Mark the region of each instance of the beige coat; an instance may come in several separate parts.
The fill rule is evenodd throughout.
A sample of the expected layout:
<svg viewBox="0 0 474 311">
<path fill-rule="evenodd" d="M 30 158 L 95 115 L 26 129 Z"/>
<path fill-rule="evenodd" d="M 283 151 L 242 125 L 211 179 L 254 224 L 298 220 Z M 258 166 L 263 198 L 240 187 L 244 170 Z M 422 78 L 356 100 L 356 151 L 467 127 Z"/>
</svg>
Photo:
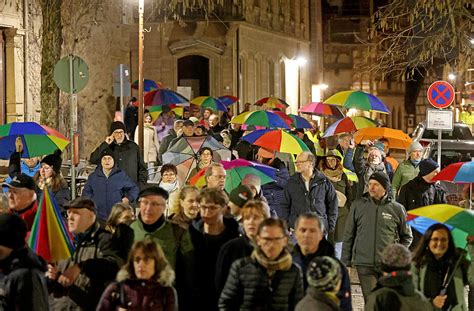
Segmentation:
<svg viewBox="0 0 474 311">
<path fill-rule="evenodd" d="M 144 124 L 144 162 L 147 163 L 152 162 L 156 162 L 159 148 L 159 142 L 157 136 L 156 130 L 154 126 L 150 124 Z M 135 133 L 134 141 L 138 144 L 138 125 Z"/>
</svg>

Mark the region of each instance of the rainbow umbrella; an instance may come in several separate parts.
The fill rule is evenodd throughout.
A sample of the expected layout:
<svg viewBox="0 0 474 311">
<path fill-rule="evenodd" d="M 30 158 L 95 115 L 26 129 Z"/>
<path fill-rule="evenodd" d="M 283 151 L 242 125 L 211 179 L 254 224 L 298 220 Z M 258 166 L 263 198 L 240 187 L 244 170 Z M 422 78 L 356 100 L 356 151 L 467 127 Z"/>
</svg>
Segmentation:
<svg viewBox="0 0 474 311">
<path fill-rule="evenodd" d="M 286 104 L 286 101 L 282 99 L 274 97 L 265 97 L 260 99 L 254 104 L 258 106 L 262 106 L 264 105 L 269 109 L 277 108 L 280 109 L 285 109 L 289 106 L 287 102 Z"/>
<path fill-rule="evenodd" d="M 250 143 L 250 144 L 259 146 L 274 151 L 282 152 L 284 153 L 299 154 L 305 151 L 309 151 L 309 149 L 305 143 L 302 140 L 295 136 L 282 130 L 273 130 L 266 129 L 262 130 L 257 130 L 253 132 L 242 137 L 242 139 Z"/>
<path fill-rule="evenodd" d="M 220 101 L 226 106 L 229 106 L 233 104 L 239 100 L 240 99 L 236 97 L 231 95 L 225 95 L 217 98 Z"/>
<path fill-rule="evenodd" d="M 302 117 L 294 114 L 288 114 L 288 115 L 293 121 L 291 124 L 292 127 L 297 128 L 303 129 L 308 128 L 312 128 L 312 126 L 309 122 L 309 121 Z"/>
<path fill-rule="evenodd" d="M 257 111 L 248 111 L 240 114 L 232 118 L 231 123 L 261 126 L 268 128 L 281 128 L 288 129 L 290 128 L 287 122 L 288 120 L 285 121 L 285 118 L 289 118 L 286 114 L 279 112 L 275 112 L 263 110 L 259 110 Z M 290 117 L 290 123 L 292 121 Z"/>
<path fill-rule="evenodd" d="M 145 106 L 159 106 L 177 104 L 188 104 L 190 101 L 178 93 L 168 89 L 158 89 L 149 92 L 144 96 L 144 100 Z"/>
<path fill-rule="evenodd" d="M 153 121 L 157 121 L 156 120 L 161 114 L 164 106 L 152 106 L 148 108 L 147 108 L 151 116 Z M 173 105 L 169 105 L 171 111 L 175 112 L 176 115 L 181 117 L 182 116 L 184 111 L 184 107 L 182 106 Z"/>
<path fill-rule="evenodd" d="M 327 104 L 322 102 L 311 102 L 311 103 L 299 109 L 299 112 L 307 114 L 316 115 L 321 117 L 334 118 L 339 119 L 344 118 L 344 115 L 338 106 L 336 105 Z"/>
<path fill-rule="evenodd" d="M 210 96 L 200 96 L 191 100 L 190 103 L 200 106 L 203 108 L 210 108 L 215 111 L 217 110 L 226 112 L 227 110 L 227 106 L 222 102 L 218 99 Z"/>
<path fill-rule="evenodd" d="M 158 83 L 152 80 L 146 79 L 144 79 L 144 91 L 147 92 L 161 88 L 163 88 L 163 86 L 162 84 L 158 82 Z M 138 90 L 139 82 L 139 80 L 135 80 L 132 84 L 131 87 L 136 90 Z"/>
<path fill-rule="evenodd" d="M 252 174 L 260 177 L 262 185 L 272 182 L 276 179 L 276 169 L 272 167 L 255 162 L 242 159 L 238 159 L 230 161 L 220 161 L 226 170 L 227 175 L 226 180 L 225 189 L 229 194 L 234 189 L 239 186 L 243 178 L 248 174 Z M 206 169 L 204 168 L 189 179 L 189 183 L 198 187 L 202 187 L 206 185 L 205 178 L 205 173 Z"/>
<path fill-rule="evenodd" d="M 469 235 L 474 235 L 474 211 L 451 205 L 445 204 L 436 204 L 415 209 L 408 211 L 407 221 L 409 225 L 421 233 L 424 233 L 428 227 L 436 223 L 442 223 L 449 227 L 454 238 L 455 242 L 458 247 L 464 247 L 466 244 L 466 237 Z"/>
<path fill-rule="evenodd" d="M 448 181 L 456 183 L 474 183 L 474 161 L 470 161 L 468 162 L 459 162 L 451 164 L 446 167 L 439 172 L 433 179 L 433 181 Z"/>
<path fill-rule="evenodd" d="M 412 139 L 405 133 L 403 131 L 385 127 L 369 127 L 358 130 L 355 134 L 354 137 L 355 142 L 358 144 L 363 140 L 374 140 L 382 138 L 386 138 L 389 143 L 389 147 L 395 149 L 402 149 L 406 150 L 410 145 L 412 143 Z"/>
<path fill-rule="evenodd" d="M 377 125 L 376 121 L 366 117 L 354 116 L 356 117 L 346 117 L 342 119 L 336 121 L 328 127 L 323 136 L 323 137 L 333 136 L 342 133 L 350 132 L 354 132 L 360 129 L 370 127 L 376 127 Z"/>
<path fill-rule="evenodd" d="M 69 143 L 69 140 L 59 132 L 47 126 L 41 125 L 35 122 L 14 122 L 0 126 L 0 159 L 9 159 L 12 153 L 16 151 L 15 142 L 17 137 L 21 138 L 23 146 L 22 158 L 28 158 L 51 154 L 57 149 L 64 150 Z"/>
<path fill-rule="evenodd" d="M 342 106 L 347 109 L 351 109 L 352 108 L 367 111 L 372 111 L 389 114 L 390 110 L 386 106 L 380 99 L 373 95 L 362 91 L 343 91 L 335 94 L 330 97 L 326 100 L 324 102 L 328 104 L 333 104 Z"/>
<path fill-rule="evenodd" d="M 65 222 L 61 215 L 60 211 L 50 190 L 45 185 L 39 204 L 38 210 L 35 217 L 28 242 L 33 251 L 48 262 L 52 263 L 57 262 L 60 260 L 70 258 L 74 250 L 73 236 L 68 230 Z"/>
</svg>

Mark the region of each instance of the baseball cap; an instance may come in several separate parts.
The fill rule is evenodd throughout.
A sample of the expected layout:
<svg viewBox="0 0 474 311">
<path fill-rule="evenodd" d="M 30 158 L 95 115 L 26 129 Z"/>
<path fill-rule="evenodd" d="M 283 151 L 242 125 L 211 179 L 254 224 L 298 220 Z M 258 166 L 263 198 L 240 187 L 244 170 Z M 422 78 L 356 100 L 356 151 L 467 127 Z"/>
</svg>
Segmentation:
<svg viewBox="0 0 474 311">
<path fill-rule="evenodd" d="M 244 185 L 239 185 L 238 187 L 232 190 L 229 196 L 229 201 L 241 208 L 250 200 L 253 199 L 253 193 L 250 188 Z"/>
<path fill-rule="evenodd" d="M 67 211 L 69 208 L 80 209 L 84 208 L 96 213 L 97 213 L 97 209 L 96 205 L 94 201 L 88 198 L 82 197 L 78 197 L 72 201 L 65 204 L 64 207 Z"/>
<path fill-rule="evenodd" d="M 26 188 L 30 190 L 34 190 L 35 188 L 35 183 L 32 177 L 29 176 L 23 173 L 13 177 L 9 182 L 6 182 L 2 183 L 2 186 L 6 186 L 12 188 Z"/>
</svg>

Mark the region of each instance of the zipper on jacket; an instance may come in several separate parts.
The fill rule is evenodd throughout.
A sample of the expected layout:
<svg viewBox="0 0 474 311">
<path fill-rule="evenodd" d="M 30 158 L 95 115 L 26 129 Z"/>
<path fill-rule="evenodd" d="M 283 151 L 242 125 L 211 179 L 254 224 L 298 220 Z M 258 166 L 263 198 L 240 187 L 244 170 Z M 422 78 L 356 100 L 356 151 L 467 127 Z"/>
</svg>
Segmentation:
<svg viewBox="0 0 474 311">
<path fill-rule="evenodd" d="M 373 252 L 374 268 L 376 267 L 376 251 L 377 253 L 376 246 L 376 235 L 378 223 L 378 210 L 379 206 L 378 204 L 374 204 L 376 205 L 376 213 L 374 229 L 374 248 Z"/>
</svg>

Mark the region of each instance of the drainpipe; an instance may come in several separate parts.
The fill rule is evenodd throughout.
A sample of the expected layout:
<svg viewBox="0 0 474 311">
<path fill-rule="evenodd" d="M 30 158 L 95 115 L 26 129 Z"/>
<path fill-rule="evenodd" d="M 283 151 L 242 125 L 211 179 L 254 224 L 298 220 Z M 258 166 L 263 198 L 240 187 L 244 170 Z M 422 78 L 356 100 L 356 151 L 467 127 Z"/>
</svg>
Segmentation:
<svg viewBox="0 0 474 311">
<path fill-rule="evenodd" d="M 28 50 L 28 7 L 27 0 L 23 0 L 23 27 L 25 32 L 23 39 L 24 47 L 23 45 L 24 68 L 24 75 L 23 79 L 24 87 L 24 121 L 31 121 L 33 116 L 31 112 L 33 110 L 30 106 L 28 100 L 28 89 L 29 91 L 28 82 L 29 69 Z"/>
</svg>

